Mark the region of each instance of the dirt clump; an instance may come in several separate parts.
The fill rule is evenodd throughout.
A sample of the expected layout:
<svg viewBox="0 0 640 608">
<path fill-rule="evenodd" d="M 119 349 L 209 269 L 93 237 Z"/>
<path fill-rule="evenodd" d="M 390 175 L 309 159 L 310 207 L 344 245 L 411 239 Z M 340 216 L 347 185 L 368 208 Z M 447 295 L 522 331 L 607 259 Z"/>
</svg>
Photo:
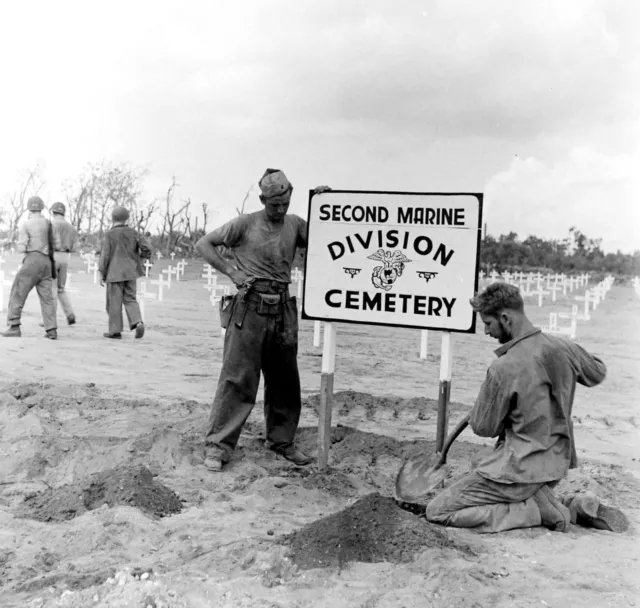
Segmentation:
<svg viewBox="0 0 640 608">
<path fill-rule="evenodd" d="M 136 507 L 146 514 L 156 517 L 160 517 L 181 512 L 182 502 L 175 492 L 166 486 L 154 480 L 151 472 L 144 466 L 124 466 L 97 473 L 75 483 L 56 488 L 52 488 L 40 493 L 26 497 L 21 506 L 19 516 L 46 522 L 57 522 L 70 520 L 84 513 L 98 508 L 106 504 L 110 507 L 119 505 Z"/>
<path fill-rule="evenodd" d="M 289 546 L 291 561 L 301 569 L 325 567 L 341 567 L 350 562 L 375 563 L 379 562 L 406 563 L 413 560 L 414 555 L 430 547 L 452 548 L 469 554 L 473 553 L 471 549 L 450 539 L 445 531 L 402 508 L 391 498 L 372 493 L 360 499 L 346 509 L 318 520 L 282 538 L 281 542 Z"/>
</svg>

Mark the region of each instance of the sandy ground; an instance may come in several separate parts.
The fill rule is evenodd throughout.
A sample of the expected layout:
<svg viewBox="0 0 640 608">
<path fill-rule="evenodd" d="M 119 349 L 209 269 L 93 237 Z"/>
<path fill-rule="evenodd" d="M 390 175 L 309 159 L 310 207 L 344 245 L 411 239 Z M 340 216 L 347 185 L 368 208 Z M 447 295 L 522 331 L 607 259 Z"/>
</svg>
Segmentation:
<svg viewBox="0 0 640 608">
<path fill-rule="evenodd" d="M 578 389 L 575 408 L 576 437 L 582 466 L 561 489 L 588 488 L 626 512 L 633 525 L 623 535 L 574 527 L 566 535 L 535 528 L 490 536 L 434 527 L 390 503 L 395 475 L 404 458 L 421 450 L 433 450 L 440 339 L 431 332 L 428 361 L 418 359 L 419 331 L 339 325 L 331 470 L 299 469 L 264 450 L 260 403 L 250 418 L 234 460 L 223 474 L 211 475 L 202 466 L 202 433 L 220 367 L 222 342 L 216 310 L 210 307 L 201 277 L 202 262 L 191 261 L 184 280 L 165 293 L 165 302 L 146 301 L 147 332 L 143 340 L 106 341 L 103 290 L 86 274 L 73 274 L 78 325 L 60 324 L 58 342 L 44 340 L 35 291 L 25 307 L 22 339 L 0 341 L 0 606 L 95 606 L 364 607 L 544 606 L 619 607 L 640 605 L 640 547 L 637 531 L 640 520 L 639 408 L 640 300 L 630 287 L 614 287 L 588 323 L 579 323 L 578 342 L 606 360 L 609 378 L 596 389 Z M 482 335 L 455 335 L 451 426 L 470 408 L 497 344 Z M 299 437 L 303 450 L 316 451 L 320 350 L 312 347 L 313 322 L 301 321 L 299 358 L 305 404 Z M 490 445 L 466 431 L 450 453 L 452 473 L 466 471 Z M 547 323 L 549 310 L 568 310 L 569 299 L 538 309 L 533 301 L 528 309 L 535 323 Z M 9 258 L 9 272 L 17 266 L 18 257 Z M 75 258 L 70 269 L 77 272 L 83 265 Z M 344 542 L 333 531 L 342 526 Z"/>
</svg>

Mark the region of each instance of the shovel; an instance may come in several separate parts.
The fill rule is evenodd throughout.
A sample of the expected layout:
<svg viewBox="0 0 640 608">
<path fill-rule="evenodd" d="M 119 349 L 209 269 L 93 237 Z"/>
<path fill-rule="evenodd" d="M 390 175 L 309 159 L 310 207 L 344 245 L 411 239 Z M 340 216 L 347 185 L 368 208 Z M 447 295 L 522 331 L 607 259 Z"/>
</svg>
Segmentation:
<svg viewBox="0 0 640 608">
<path fill-rule="evenodd" d="M 457 425 L 445 441 L 441 453 L 429 454 L 422 454 L 405 461 L 397 475 L 395 488 L 397 497 L 406 502 L 417 503 L 430 491 L 444 481 L 447 473 L 446 460 L 449 449 L 455 440 L 469 424 L 470 415 L 466 415 Z"/>
</svg>

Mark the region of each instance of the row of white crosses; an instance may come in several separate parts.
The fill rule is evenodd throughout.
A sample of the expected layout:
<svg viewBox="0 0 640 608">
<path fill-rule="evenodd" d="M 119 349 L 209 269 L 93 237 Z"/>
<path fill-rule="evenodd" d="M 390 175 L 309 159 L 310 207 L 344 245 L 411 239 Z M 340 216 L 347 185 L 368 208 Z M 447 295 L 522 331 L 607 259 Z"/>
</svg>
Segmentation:
<svg viewBox="0 0 640 608">
<path fill-rule="evenodd" d="M 162 303 L 163 299 L 163 291 L 164 287 L 171 288 L 172 278 L 175 276 L 177 282 L 184 274 L 185 268 L 188 263 L 183 259 L 174 266 L 171 266 L 159 272 L 157 280 L 150 279 L 149 284 L 153 286 L 157 286 L 157 292 L 155 293 L 147 290 L 147 279 L 149 279 L 149 273 L 153 265 L 147 259 L 144 264 L 145 272 L 145 280 L 140 281 L 138 285 L 137 297 L 138 297 L 142 316 L 145 317 L 145 302 L 149 299 L 156 300 Z M 163 256 L 159 251 L 156 254 L 158 261 Z"/>
<path fill-rule="evenodd" d="M 584 296 L 575 296 L 575 300 L 584 302 L 584 312 L 580 319 L 586 320 L 590 320 L 590 309 L 595 310 L 601 301 L 604 300 L 614 281 L 613 277 L 609 275 L 599 283 L 593 287 L 585 291 Z"/>
<path fill-rule="evenodd" d="M 584 296 L 575 296 L 576 300 L 584 302 L 584 312 L 579 314 L 579 308 L 577 304 L 573 304 L 570 313 L 562 312 L 550 312 L 549 326 L 542 326 L 541 329 L 547 333 L 558 335 L 566 335 L 572 339 L 576 339 L 577 327 L 578 321 L 589 321 L 591 318 L 590 314 L 591 310 L 595 310 L 600 302 L 605 298 L 612 285 L 614 280 L 612 276 L 608 276 L 592 288 L 586 290 Z M 570 326 L 565 326 L 559 325 L 559 319 L 570 319 Z"/>
<path fill-rule="evenodd" d="M 576 289 L 587 285 L 589 280 L 589 275 L 585 273 L 574 277 L 569 277 L 564 274 L 551 273 L 544 276 L 540 273 L 530 273 L 518 272 L 510 273 L 505 271 L 501 276 L 494 270 L 487 277 L 482 271 L 480 274 L 480 279 L 486 279 L 491 284 L 500 280 L 518 286 L 523 297 L 533 296 L 537 296 L 538 300 L 538 306 L 542 308 L 545 296 L 551 295 L 551 302 L 557 302 L 557 292 L 562 291 L 563 295 L 567 296 L 567 291 L 572 292 Z M 536 288 L 531 288 L 535 282 Z"/>
</svg>

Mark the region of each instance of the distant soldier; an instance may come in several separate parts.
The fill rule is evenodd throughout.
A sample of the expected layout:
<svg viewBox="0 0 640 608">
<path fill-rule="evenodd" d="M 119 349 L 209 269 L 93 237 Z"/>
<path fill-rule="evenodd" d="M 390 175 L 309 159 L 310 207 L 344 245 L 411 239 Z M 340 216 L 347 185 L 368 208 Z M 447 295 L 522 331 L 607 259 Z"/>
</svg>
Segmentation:
<svg viewBox="0 0 640 608">
<path fill-rule="evenodd" d="M 28 219 L 20 224 L 18 234 L 17 251 L 24 254 L 22 264 L 17 273 L 12 286 L 9 299 L 7 319 L 9 329 L 0 335 L 4 337 L 21 337 L 21 314 L 29 293 L 35 286 L 40 301 L 43 323 L 46 332 L 45 337 L 53 340 L 57 339 L 56 310 L 52 279 L 55 278 L 55 265 L 53 253 L 58 246 L 51 223 L 40 214 L 45 205 L 40 197 L 34 196 L 28 200 L 27 207 L 29 214 Z"/>
<path fill-rule="evenodd" d="M 100 284 L 106 287 L 106 308 L 109 318 L 109 331 L 103 334 L 105 338 L 121 339 L 123 326 L 122 308 L 124 304 L 131 331 L 135 329 L 135 338 L 142 338 L 145 330 L 139 305 L 136 298 L 136 282 L 138 277 L 144 276 L 141 260 L 150 257 L 152 252 L 148 242 L 133 228 L 126 225 L 130 215 L 128 210 L 121 206 L 116 206 L 112 213 L 113 226 L 105 235 L 101 248 L 98 270 L 101 276 Z"/>
<path fill-rule="evenodd" d="M 63 309 L 66 318 L 69 325 L 75 324 L 76 318 L 68 294 L 65 290 L 68 270 L 68 260 L 69 254 L 74 252 L 77 238 L 77 232 L 73 225 L 64 218 L 66 211 L 65 205 L 60 202 L 56 202 L 51 207 L 53 231 L 60 248 L 55 250 L 54 257 L 56 265 L 57 283 L 57 296 Z"/>
</svg>

